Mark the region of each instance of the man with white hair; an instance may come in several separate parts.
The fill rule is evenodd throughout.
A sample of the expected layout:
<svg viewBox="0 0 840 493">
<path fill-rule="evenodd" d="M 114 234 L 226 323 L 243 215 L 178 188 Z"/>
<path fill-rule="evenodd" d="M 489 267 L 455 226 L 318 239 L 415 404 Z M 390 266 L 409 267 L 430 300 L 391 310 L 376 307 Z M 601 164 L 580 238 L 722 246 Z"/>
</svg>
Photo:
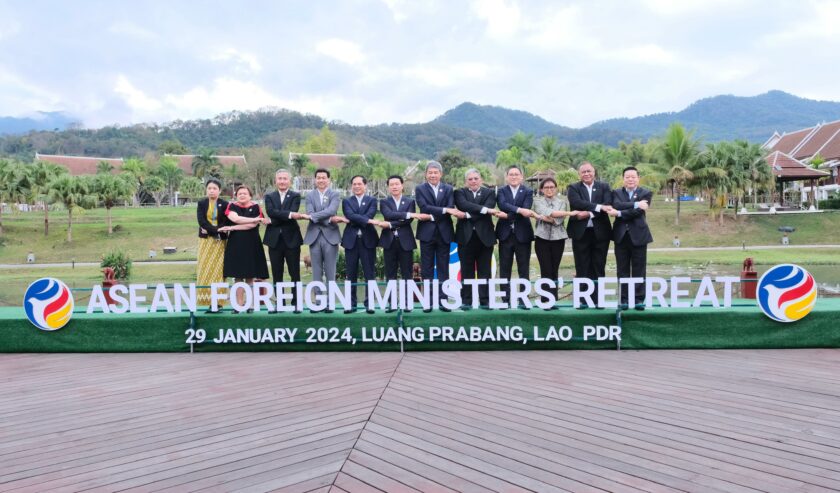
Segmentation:
<svg viewBox="0 0 840 493">
<path fill-rule="evenodd" d="M 421 247 L 421 278 L 426 279 L 434 279 L 435 266 L 437 266 L 437 278 L 441 283 L 448 280 L 450 244 L 454 237 L 451 215 L 460 219 L 465 217 L 464 213 L 454 207 L 454 190 L 452 186 L 442 182 L 443 169 L 441 164 L 436 161 L 428 161 L 426 168 L 426 182 L 416 187 L 415 191 L 416 201 L 421 213 L 431 215 L 431 220 L 419 223 L 417 229 L 417 237 L 420 241 Z"/>
</svg>

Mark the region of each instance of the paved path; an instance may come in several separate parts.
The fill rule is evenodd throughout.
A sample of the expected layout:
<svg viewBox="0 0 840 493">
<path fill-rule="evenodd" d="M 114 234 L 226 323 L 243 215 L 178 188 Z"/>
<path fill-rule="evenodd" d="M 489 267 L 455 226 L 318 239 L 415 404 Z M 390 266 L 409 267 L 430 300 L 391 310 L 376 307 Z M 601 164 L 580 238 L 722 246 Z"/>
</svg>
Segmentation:
<svg viewBox="0 0 840 493">
<path fill-rule="evenodd" d="M 705 251 L 723 251 L 752 250 L 797 249 L 840 249 L 840 245 L 764 245 L 762 246 L 738 246 L 712 247 L 648 248 L 649 252 Z M 0 269 L 42 268 L 57 267 L 70 267 L 74 265 L 79 267 L 98 266 L 99 262 L 76 262 L 75 264 L 67 263 L 44 263 L 22 264 L 0 264 Z M 192 265 L 197 262 L 194 260 L 178 260 L 174 261 L 135 261 L 134 265 Z M 572 256 L 572 251 L 566 251 L 563 256 Z M 536 258 L 536 254 L 532 254 L 532 258 Z"/>
<path fill-rule="evenodd" d="M 805 350 L 419 352 L 415 353 L 0 354 L 0 492 L 89 491 L 385 492 L 620 491 L 799 492 L 840 490 L 840 384 L 838 348 Z"/>
</svg>

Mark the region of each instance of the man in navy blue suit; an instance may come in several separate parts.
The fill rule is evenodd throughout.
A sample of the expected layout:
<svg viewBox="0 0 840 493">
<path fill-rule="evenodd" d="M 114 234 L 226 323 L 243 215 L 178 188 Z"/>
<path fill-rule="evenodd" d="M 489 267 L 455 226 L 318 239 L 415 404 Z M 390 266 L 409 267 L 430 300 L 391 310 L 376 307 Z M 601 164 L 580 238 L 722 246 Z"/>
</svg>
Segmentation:
<svg viewBox="0 0 840 493">
<path fill-rule="evenodd" d="M 375 250 L 379 240 L 375 227 L 379 222 L 374 219 L 377 212 L 377 199 L 366 194 L 367 179 L 359 174 L 351 179 L 352 196 L 345 198 L 342 202 L 345 226 L 342 238 L 341 244 L 345 251 L 346 268 L 347 280 L 356 283 L 358 279 L 358 266 L 360 260 L 365 281 L 376 280 L 375 263 Z M 355 285 L 351 291 L 351 307 L 345 307 L 345 313 L 350 313 L 356 311 L 357 297 L 357 288 Z M 365 289 L 365 305 L 367 305 L 367 289 Z M 367 308 L 368 313 L 372 313 L 373 309 Z"/>
<path fill-rule="evenodd" d="M 426 168 L 426 182 L 416 187 L 415 192 L 416 201 L 421 213 L 430 215 L 432 220 L 419 223 L 417 230 L 417 237 L 420 241 L 421 247 L 421 278 L 426 279 L 433 279 L 435 264 L 437 265 L 437 278 L 441 283 L 449 279 L 449 260 L 450 244 L 454 237 L 454 233 L 451 215 L 461 219 L 465 217 L 464 213 L 454 207 L 454 190 L 452 186 L 441 182 L 443 171 L 441 164 L 435 161 L 428 161 Z"/>
<path fill-rule="evenodd" d="M 613 225 L 614 252 L 616 259 L 618 279 L 635 278 L 646 278 L 647 245 L 653 241 L 646 219 L 646 212 L 652 199 L 652 192 L 639 186 L 639 176 L 637 168 L 628 165 L 623 171 L 623 188 L 612 191 L 612 208 L 608 210 L 608 214 L 616 219 Z M 643 285 L 634 285 L 634 299 L 629 298 L 628 286 L 621 285 L 620 308 L 626 310 L 631 302 L 637 310 L 645 310 L 645 294 Z"/>
<path fill-rule="evenodd" d="M 416 242 L 411 226 L 412 220 L 427 221 L 431 219 L 430 215 L 416 213 L 416 207 L 414 199 L 403 196 L 403 178 L 398 175 L 391 175 L 387 181 L 390 197 L 383 199 L 380 203 L 380 207 L 384 220 L 379 222 L 382 229 L 379 245 L 383 248 L 385 268 L 385 276 L 387 280 L 396 280 L 399 271 L 403 280 L 413 280 L 413 258 Z"/>
<path fill-rule="evenodd" d="M 516 258 L 518 278 L 529 279 L 531 248 L 534 237 L 533 228 L 530 219 L 537 214 L 531 210 L 533 202 L 533 190 L 522 185 L 523 175 L 521 169 L 516 166 L 510 166 L 506 173 L 506 186 L 499 188 L 497 195 L 498 209 L 504 213 L 499 215 L 499 219 L 496 225 L 496 235 L 499 240 L 499 264 L 501 278 L 512 279 L 512 263 Z M 509 295 L 509 284 L 505 291 Z M 524 305 L 520 308 L 528 309 Z"/>
</svg>

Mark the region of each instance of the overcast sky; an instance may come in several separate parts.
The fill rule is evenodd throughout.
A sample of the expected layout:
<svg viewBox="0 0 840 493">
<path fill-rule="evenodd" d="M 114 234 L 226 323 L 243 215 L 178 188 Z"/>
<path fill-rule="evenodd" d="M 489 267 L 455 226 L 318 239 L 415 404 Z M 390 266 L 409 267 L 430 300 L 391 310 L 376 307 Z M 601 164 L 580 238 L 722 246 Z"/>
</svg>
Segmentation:
<svg viewBox="0 0 840 493">
<path fill-rule="evenodd" d="M 282 107 L 356 124 L 427 121 L 466 100 L 528 111 L 560 124 L 579 127 L 604 119 L 679 110 L 699 98 L 721 94 L 752 96 L 775 88 L 813 99 L 840 101 L 840 35 L 840 1 L 692 0 L 590 1 L 528 1 L 494 0 L 469 2 L 424 0 L 292 1 L 14 1 L 0 1 L 0 116 L 23 116 L 38 111 L 67 111 L 89 127 L 210 117 L 226 111 Z"/>
</svg>

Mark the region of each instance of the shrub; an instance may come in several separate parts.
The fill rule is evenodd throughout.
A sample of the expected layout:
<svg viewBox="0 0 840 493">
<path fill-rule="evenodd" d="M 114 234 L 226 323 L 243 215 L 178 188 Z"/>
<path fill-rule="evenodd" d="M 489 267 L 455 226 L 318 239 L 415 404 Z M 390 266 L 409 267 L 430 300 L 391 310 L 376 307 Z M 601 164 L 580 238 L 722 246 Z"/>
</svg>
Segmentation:
<svg viewBox="0 0 840 493">
<path fill-rule="evenodd" d="M 114 270 L 115 278 L 119 280 L 125 280 L 130 277 L 131 273 L 132 262 L 127 253 L 121 250 L 113 250 L 104 255 L 100 264 L 101 268 L 110 267 Z"/>
</svg>

